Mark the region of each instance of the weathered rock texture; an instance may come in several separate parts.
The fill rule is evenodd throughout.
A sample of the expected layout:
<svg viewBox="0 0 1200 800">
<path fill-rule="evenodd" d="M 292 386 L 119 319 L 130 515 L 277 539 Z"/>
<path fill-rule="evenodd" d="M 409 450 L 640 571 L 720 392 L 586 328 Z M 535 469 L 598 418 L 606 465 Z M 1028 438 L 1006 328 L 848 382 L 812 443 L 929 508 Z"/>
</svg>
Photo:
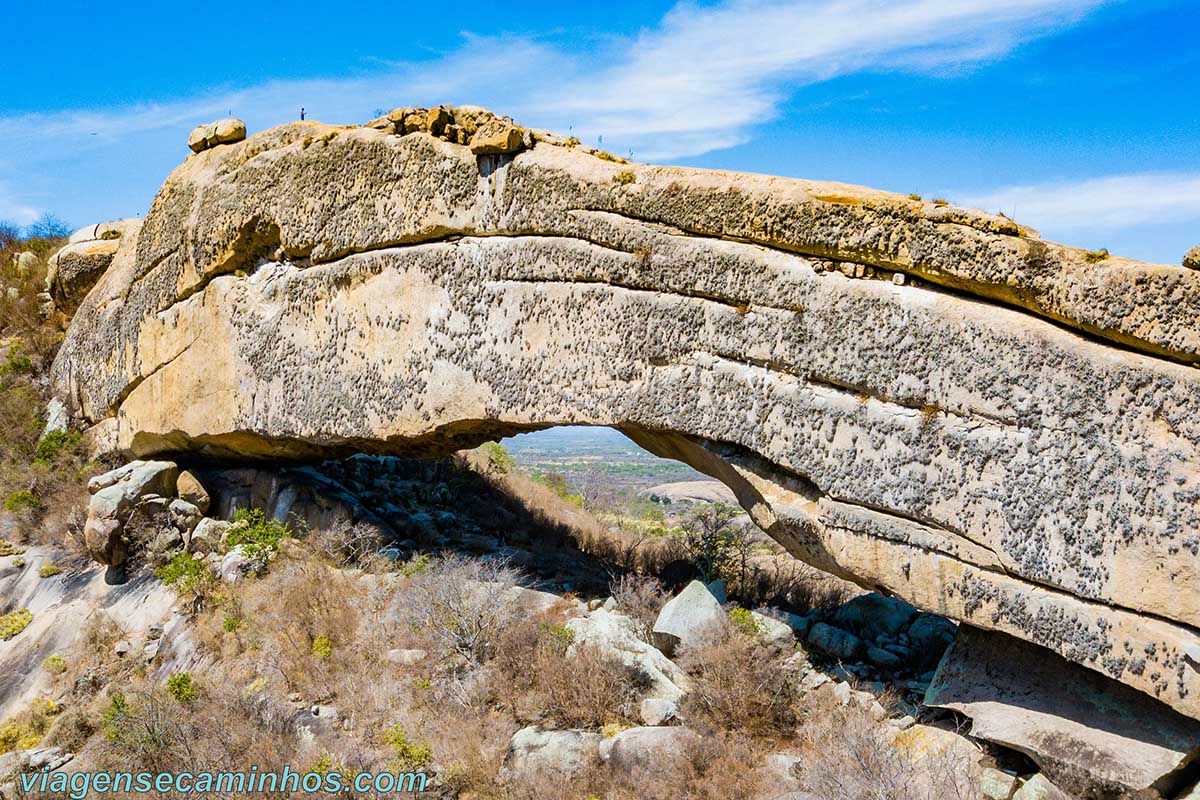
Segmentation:
<svg viewBox="0 0 1200 800">
<path fill-rule="evenodd" d="M 135 241 L 142 222 L 138 219 L 128 219 L 86 226 L 72 234 L 67 244 L 51 257 L 48 263 L 46 288 L 57 309 L 69 313 L 75 309 L 111 264 L 123 240 L 128 238 L 126 251 L 131 257 L 136 249 Z"/>
<path fill-rule="evenodd" d="M 96 446 L 142 457 L 171 450 L 278 459 L 368 451 L 436 455 L 504 434 L 558 424 L 613 425 L 658 454 L 683 460 L 728 484 L 754 520 L 800 558 L 921 607 L 1038 644 L 1200 717 L 1200 472 L 1199 273 L 1183 268 L 1104 259 L 1042 240 L 1003 217 L 840 184 L 621 163 L 535 132 L 517 154 L 478 156 L 466 145 L 421 130 L 335 127 L 306 121 L 192 155 L 166 180 L 131 251 L 125 245 L 76 315 L 54 367 L 57 391 L 92 429 Z"/>
<path fill-rule="evenodd" d="M 1020 750 L 1030 756 L 1057 785 L 1081 797 L 1174 797 L 1187 777 L 1185 768 L 1200 752 L 1200 722 L 1172 711 L 1162 703 L 1012 637 L 961 626 L 955 643 L 940 664 L 925 703 L 957 710 L 972 719 L 971 735 Z"/>
</svg>

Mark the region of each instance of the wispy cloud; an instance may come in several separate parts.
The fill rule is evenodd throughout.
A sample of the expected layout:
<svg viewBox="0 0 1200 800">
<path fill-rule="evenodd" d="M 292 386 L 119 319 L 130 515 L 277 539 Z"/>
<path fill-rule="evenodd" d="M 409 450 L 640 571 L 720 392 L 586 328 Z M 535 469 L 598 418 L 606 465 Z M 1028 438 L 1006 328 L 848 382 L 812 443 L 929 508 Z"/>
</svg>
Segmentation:
<svg viewBox="0 0 1200 800">
<path fill-rule="evenodd" d="M 651 161 L 698 154 L 744 142 L 759 125 L 775 117 L 781 104 L 797 87 L 865 70 L 945 71 L 975 65 L 1003 56 L 1020 43 L 1072 24 L 1106 0 L 791 0 L 728 0 L 712 5 L 681 4 L 639 35 L 581 49 L 576 44 L 510 37 L 466 37 L 462 47 L 435 61 L 390 64 L 368 77 L 275 81 L 252 86 L 219 88 L 201 96 L 101 110 L 0 116 L 0 138 L 20 168 L 0 166 L 0 178 L 19 186 L 23 170 L 87 172 L 83 159 L 153 163 L 160 175 L 180 158 L 189 127 L 232 111 L 256 130 L 294 118 L 302 105 L 312 117 L 335 122 L 364 121 L 376 108 L 442 102 L 478 103 L 508 113 L 529 125 L 573 132 L 590 142 L 604 136 L 604 147 Z M 32 201 L 10 198 L 0 215 L 27 214 Z M 147 203 L 157 183 L 143 187 Z"/>
<path fill-rule="evenodd" d="M 964 204 L 993 211 L 1002 211 L 1035 227 L 1067 231 L 1080 229 L 1121 228 L 1150 224 L 1165 224 L 1200 221 L 1200 173 L 1145 173 L 1006 187 L 984 194 L 958 198 Z"/>
</svg>

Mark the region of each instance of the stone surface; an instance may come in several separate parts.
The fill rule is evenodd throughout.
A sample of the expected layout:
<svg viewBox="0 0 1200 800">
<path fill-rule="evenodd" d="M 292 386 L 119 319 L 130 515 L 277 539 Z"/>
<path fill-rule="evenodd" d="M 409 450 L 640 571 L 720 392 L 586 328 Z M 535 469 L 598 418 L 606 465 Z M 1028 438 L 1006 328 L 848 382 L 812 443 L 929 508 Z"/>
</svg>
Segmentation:
<svg viewBox="0 0 1200 800">
<path fill-rule="evenodd" d="M 682 591 L 663 606 L 653 626 L 654 645 L 668 656 L 674 654 L 678 647 L 701 647 L 726 620 L 725 612 L 718 600 L 702 581 L 692 581 Z"/>
<path fill-rule="evenodd" d="M 176 491 L 179 498 L 195 506 L 201 514 L 208 513 L 211 501 L 210 496 L 196 475 L 192 471 L 185 470 L 179 473 L 176 486 Z"/>
<path fill-rule="evenodd" d="M 629 774 L 642 770 L 659 770 L 667 768 L 672 760 L 686 758 L 689 748 L 699 740 L 698 734 L 685 727 L 637 727 L 622 731 L 610 738 L 604 739 L 599 744 L 599 756 L 615 770 Z"/>
<path fill-rule="evenodd" d="M 965 622 L 1019 636 L 1200 717 L 1200 594 L 1199 420 L 1200 272 L 1115 258 L 1092 265 L 1082 250 L 1047 242 L 1003 217 L 841 184 L 621 163 L 559 137 L 536 132 L 515 155 L 486 156 L 424 131 L 429 111 L 412 109 L 369 128 L 294 122 L 190 157 L 166 180 L 127 259 L 124 244 L 74 317 L 53 367 L 54 391 L 105 446 L 135 456 L 184 451 L 242 458 L 306 458 L 367 452 L 433 456 L 533 428 L 562 424 L 612 425 L 658 455 L 682 460 L 729 486 L 752 518 L 794 555 L 861 585 Z M 455 108 L 453 126 L 474 138 L 487 112 Z"/>
<path fill-rule="evenodd" d="M 144 502 L 148 498 L 174 494 L 178 471 L 174 462 L 156 461 L 135 461 L 90 480 L 87 488 L 94 493 L 90 499 L 83 531 L 84 543 L 93 559 L 103 564 L 119 568 L 126 560 L 128 543 L 124 534 L 125 526 L 134 514 L 147 511 Z M 166 502 L 158 504 L 166 507 Z"/>
<path fill-rule="evenodd" d="M 528 780 L 538 775 L 568 778 L 582 772 L 599 760 L 598 747 L 603 738 L 599 733 L 574 730 L 548 730 L 535 726 L 521 729 L 513 737 L 504 757 L 501 773 L 502 780 Z"/>
<path fill-rule="evenodd" d="M 862 657 L 866 649 L 863 641 L 855 635 L 825 623 L 817 623 L 809 630 L 807 638 L 808 643 L 830 656 L 841 661 L 854 661 Z"/>
<path fill-rule="evenodd" d="M 202 554 L 219 551 L 227 530 L 231 526 L 230 522 L 208 518 L 202 518 L 192 532 L 188 546 L 190 551 Z"/>
<path fill-rule="evenodd" d="M 1188 251 L 1183 257 L 1182 264 L 1185 268 L 1196 270 L 1200 270 L 1200 245 Z"/>
<path fill-rule="evenodd" d="M 126 260 L 133 260 L 137 239 L 142 222 L 138 219 L 127 219 L 88 226 L 75 232 L 64 247 L 51 256 L 47 263 L 46 288 L 57 310 L 72 313 L 121 252 Z"/>
<path fill-rule="evenodd" d="M 1061 790 L 1057 787 L 1043 775 L 1039 774 L 1027 779 L 1013 796 L 1013 800 L 1072 800 L 1071 796 Z"/>
<path fill-rule="evenodd" d="M 867 641 L 875 641 L 881 633 L 894 637 L 907 630 L 917 614 L 917 610 L 910 605 L 898 599 L 871 593 L 854 598 L 840 606 L 834 614 L 832 621 L 837 626 L 846 630 Z"/>
<path fill-rule="evenodd" d="M 987 800 L 1010 800 L 1021 784 L 1020 779 L 1016 776 L 991 767 L 981 770 L 979 782 L 980 794 Z"/>
<path fill-rule="evenodd" d="M 639 714 L 645 726 L 658 726 L 665 725 L 678 717 L 679 711 L 678 703 L 672 700 L 660 698 L 646 698 L 640 703 Z"/>
<path fill-rule="evenodd" d="M 590 612 L 586 616 L 569 619 L 565 624 L 574 634 L 574 642 L 568 650 L 568 655 L 573 654 L 576 645 L 586 643 L 600 648 L 602 652 L 644 672 L 650 680 L 649 696 L 677 703 L 682 701 L 688 687 L 687 677 L 683 670 L 652 645 L 638 638 L 636 625 L 631 619 L 623 614 L 602 607 Z"/>
<path fill-rule="evenodd" d="M 971 735 L 1027 753 L 1056 785 L 1079 795 L 1113 795 L 1161 790 L 1168 795 L 1179 789 L 1173 773 L 1195 754 L 1200 755 L 1200 723 L 1136 691 L 1009 636 L 960 626 L 956 641 L 944 657 L 926 694 L 926 703 L 961 712 L 972 719 Z"/>
<path fill-rule="evenodd" d="M 222 557 L 218 568 L 218 572 L 222 580 L 231 583 L 237 582 L 253 571 L 254 567 L 253 561 L 244 553 L 242 544 L 234 547 Z"/>
</svg>

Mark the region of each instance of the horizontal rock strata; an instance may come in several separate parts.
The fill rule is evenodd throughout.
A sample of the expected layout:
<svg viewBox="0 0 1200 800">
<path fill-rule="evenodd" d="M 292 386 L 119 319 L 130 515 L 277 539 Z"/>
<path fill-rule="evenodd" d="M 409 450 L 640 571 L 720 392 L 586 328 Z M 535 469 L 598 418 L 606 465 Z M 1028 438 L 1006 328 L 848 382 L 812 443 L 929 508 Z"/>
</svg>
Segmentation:
<svg viewBox="0 0 1200 800">
<path fill-rule="evenodd" d="M 1138 264 L 1042 241 L 1006 218 L 840 184 L 630 164 L 533 131 L 516 154 L 484 155 L 429 132 L 293 123 L 192 155 L 164 184 L 136 240 L 122 247 L 76 315 L 54 367 L 55 386 L 100 448 L 143 457 L 176 450 L 245 458 L 306 458 L 358 452 L 436 455 L 506 434 L 559 424 L 612 425 L 657 454 L 685 461 L 728 484 L 754 519 L 800 558 L 929 610 L 1035 643 L 1200 717 L 1200 475 L 1196 470 L 1199 439 L 1200 274 L 1182 267 Z"/>
</svg>

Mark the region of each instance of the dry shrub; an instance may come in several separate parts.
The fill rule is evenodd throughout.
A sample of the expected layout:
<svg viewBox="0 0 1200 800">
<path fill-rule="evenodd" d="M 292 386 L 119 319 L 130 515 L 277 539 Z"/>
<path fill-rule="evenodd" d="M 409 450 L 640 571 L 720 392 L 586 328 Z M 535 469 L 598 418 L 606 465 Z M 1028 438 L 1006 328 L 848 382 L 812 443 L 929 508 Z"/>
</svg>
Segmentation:
<svg viewBox="0 0 1200 800">
<path fill-rule="evenodd" d="M 641 770 L 632 775 L 609 774 L 604 781 L 598 781 L 591 787 L 594 794 L 609 800 L 742 800 L 772 796 L 766 793 L 768 786 L 757 766 L 762 752 L 750 738 L 735 732 L 711 737 L 698 738 L 686 750 L 683 757 L 665 760 L 654 765 L 653 770 Z M 823 800 L 826 796 L 816 795 Z"/>
<path fill-rule="evenodd" d="M 933 748 L 918 753 L 893 745 L 887 737 L 891 729 L 874 721 L 869 712 L 854 702 L 841 707 L 827 695 L 822 707 L 809 709 L 802 734 L 805 751 L 799 776 L 803 789 L 818 797 L 835 797 L 859 800 L 979 800 L 977 775 L 974 767 L 963 760 L 956 750 Z"/>
<path fill-rule="evenodd" d="M 657 618 L 670 596 L 656 579 L 631 574 L 627 574 L 610 583 L 610 592 L 621 612 L 627 615 L 636 623 L 637 632 L 642 641 L 652 642 L 652 629 Z"/>
<path fill-rule="evenodd" d="M 474 667 L 493 656 L 503 631 L 517 619 L 520 611 L 509 595 L 511 589 L 521 581 L 521 573 L 502 561 L 486 561 L 450 554 L 439 558 L 430 568 L 412 577 L 399 597 L 403 616 L 409 624 L 425 635 L 439 660 L 452 667 Z"/>
<path fill-rule="evenodd" d="M 751 736 L 775 737 L 789 735 L 794 731 L 797 720 L 796 706 L 798 699 L 793 675 L 782 666 L 782 660 L 755 637 L 748 636 L 727 625 L 714 633 L 707 644 L 686 649 L 679 661 L 693 679 L 693 689 L 684 701 L 683 712 L 685 717 L 717 730 L 739 731 Z"/>
<path fill-rule="evenodd" d="M 306 541 L 315 552 L 339 568 L 357 567 L 372 570 L 379 570 L 387 559 L 379 555 L 379 551 L 386 543 L 384 536 L 378 527 L 364 522 L 353 522 L 347 519 L 339 519 L 327 527 L 310 532 Z"/>
<path fill-rule="evenodd" d="M 551 647 L 541 647 L 536 652 L 533 665 L 537 678 L 535 688 L 546 714 L 562 727 L 596 727 L 609 723 L 634 722 L 637 716 L 637 703 L 649 684 L 647 676 L 639 669 L 627 665 L 591 644 L 572 645 L 569 655 L 557 653 Z"/>
</svg>

